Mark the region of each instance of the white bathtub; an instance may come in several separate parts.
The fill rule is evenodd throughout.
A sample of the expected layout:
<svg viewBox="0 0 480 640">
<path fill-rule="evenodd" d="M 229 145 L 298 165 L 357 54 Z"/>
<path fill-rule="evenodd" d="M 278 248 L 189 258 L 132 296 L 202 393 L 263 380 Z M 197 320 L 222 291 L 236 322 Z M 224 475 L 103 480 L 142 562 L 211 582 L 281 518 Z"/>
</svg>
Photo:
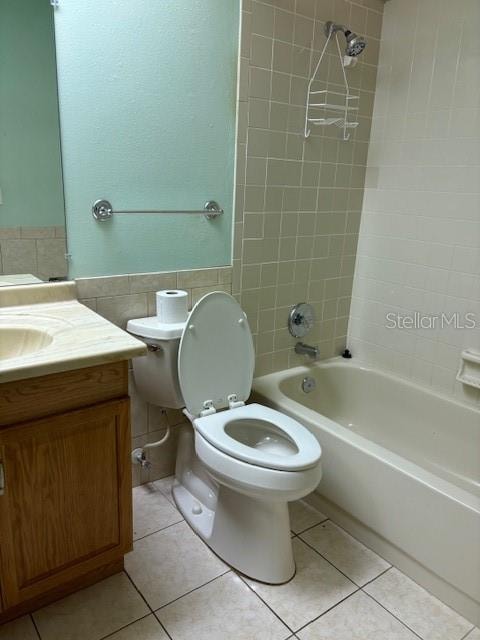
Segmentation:
<svg viewBox="0 0 480 640">
<path fill-rule="evenodd" d="M 259 377 L 254 382 L 255 396 L 262 402 L 295 418 L 310 429 L 322 446 L 323 478 L 317 491 L 319 506 L 333 519 L 476 624 L 480 623 L 480 410 L 469 408 L 395 377 L 340 358 Z M 302 389 L 302 381 L 307 376 L 315 378 L 317 388 L 307 395 Z"/>
</svg>

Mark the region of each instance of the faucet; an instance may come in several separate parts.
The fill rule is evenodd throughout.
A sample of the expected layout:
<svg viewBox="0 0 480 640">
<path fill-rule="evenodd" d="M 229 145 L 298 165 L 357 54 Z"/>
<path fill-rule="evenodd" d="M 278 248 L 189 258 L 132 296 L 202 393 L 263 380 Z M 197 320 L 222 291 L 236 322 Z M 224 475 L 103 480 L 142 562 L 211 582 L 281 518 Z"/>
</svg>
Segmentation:
<svg viewBox="0 0 480 640">
<path fill-rule="evenodd" d="M 308 345 L 299 341 L 295 346 L 295 352 L 298 354 L 303 354 L 307 355 L 313 359 L 317 359 L 319 355 L 319 351 L 318 347 Z"/>
</svg>

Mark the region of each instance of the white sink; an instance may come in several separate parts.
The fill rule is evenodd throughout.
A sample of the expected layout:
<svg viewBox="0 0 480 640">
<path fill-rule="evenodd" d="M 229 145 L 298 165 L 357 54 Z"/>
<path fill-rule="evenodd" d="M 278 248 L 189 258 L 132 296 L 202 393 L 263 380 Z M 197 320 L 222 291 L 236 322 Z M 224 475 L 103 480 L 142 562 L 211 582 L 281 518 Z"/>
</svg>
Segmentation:
<svg viewBox="0 0 480 640">
<path fill-rule="evenodd" d="M 27 326 L 14 326 L 13 324 L 10 326 L 0 325 L 0 361 L 38 352 L 51 344 L 53 340 L 52 336 L 46 332 Z"/>
</svg>

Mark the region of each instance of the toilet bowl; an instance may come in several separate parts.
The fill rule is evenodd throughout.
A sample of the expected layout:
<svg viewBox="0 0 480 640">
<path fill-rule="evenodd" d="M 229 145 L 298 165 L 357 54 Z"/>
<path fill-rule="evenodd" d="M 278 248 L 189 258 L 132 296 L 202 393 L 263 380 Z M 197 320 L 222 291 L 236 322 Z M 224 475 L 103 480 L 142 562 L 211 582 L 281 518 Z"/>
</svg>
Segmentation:
<svg viewBox="0 0 480 640">
<path fill-rule="evenodd" d="M 156 318 L 128 322 L 128 330 L 150 343 L 149 355 L 134 359 L 134 376 L 140 392 L 151 402 L 156 400 L 155 385 L 162 382 L 155 379 L 155 358 L 158 358 L 158 375 L 170 371 L 171 379 L 164 382 L 167 388 L 180 390 L 165 399 L 164 390 L 158 394 L 158 404 L 183 407 L 192 425 L 182 427 L 179 437 L 173 496 L 186 521 L 223 560 L 246 575 L 257 580 L 274 584 L 285 582 L 293 577 L 295 570 L 290 534 L 288 502 L 304 497 L 318 486 L 321 478 L 321 449 L 315 437 L 302 425 L 286 415 L 257 403 L 246 405 L 251 389 L 254 365 L 253 341 L 246 317 L 237 302 L 225 292 L 215 292 L 205 296 L 195 305 L 178 337 L 163 337 L 163 329 Z M 176 352 L 171 343 L 178 340 L 178 359 L 168 365 L 164 357 Z M 171 344 L 163 350 L 165 341 Z"/>
</svg>

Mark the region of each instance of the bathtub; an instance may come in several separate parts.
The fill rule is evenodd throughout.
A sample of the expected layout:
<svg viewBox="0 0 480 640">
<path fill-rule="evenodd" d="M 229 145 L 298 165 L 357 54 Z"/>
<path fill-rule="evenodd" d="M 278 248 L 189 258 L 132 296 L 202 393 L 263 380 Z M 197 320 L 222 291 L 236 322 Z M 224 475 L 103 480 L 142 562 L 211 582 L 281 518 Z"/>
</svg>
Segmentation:
<svg viewBox="0 0 480 640">
<path fill-rule="evenodd" d="M 322 448 L 323 477 L 313 499 L 321 510 L 422 585 L 477 625 L 480 621 L 480 410 L 465 406 L 391 375 L 362 366 L 357 361 L 339 358 L 262 376 L 254 380 L 255 399 L 287 414 L 306 426 L 317 438 Z M 312 377 L 316 384 L 310 394 L 301 390 L 304 377 Z"/>
</svg>

